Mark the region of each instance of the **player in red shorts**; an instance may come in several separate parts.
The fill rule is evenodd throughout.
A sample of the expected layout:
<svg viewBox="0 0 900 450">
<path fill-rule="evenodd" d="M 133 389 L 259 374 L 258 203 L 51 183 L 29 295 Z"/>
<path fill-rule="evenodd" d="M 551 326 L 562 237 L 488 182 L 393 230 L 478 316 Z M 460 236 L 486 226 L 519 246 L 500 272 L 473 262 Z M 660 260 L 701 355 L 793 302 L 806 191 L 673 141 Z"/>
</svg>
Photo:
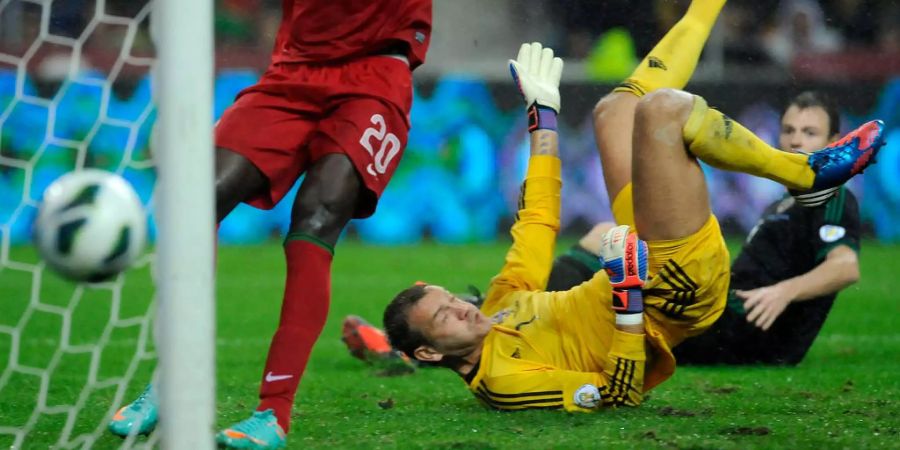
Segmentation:
<svg viewBox="0 0 900 450">
<path fill-rule="evenodd" d="M 381 0 L 375 3 L 352 0 L 282 0 L 283 15 L 269 66 L 257 84 L 242 91 L 215 127 L 217 220 L 222 221 L 241 201 L 266 210 L 278 203 L 302 174 L 306 175 L 294 202 L 290 229 L 284 243 L 287 265 L 287 278 L 279 325 L 270 347 L 260 390 L 260 404 L 250 418 L 217 434 L 218 444 L 235 448 L 279 448 L 284 446 L 284 434 L 289 430 L 292 402 L 311 350 L 326 321 L 330 298 L 330 268 L 335 244 L 349 219 L 371 216 L 402 155 L 410 126 L 408 116 L 412 102 L 412 70 L 423 63 L 430 40 L 432 0 Z M 149 433 L 156 424 L 156 395 L 151 385 L 139 399 L 118 411 L 109 426 L 115 434 Z"/>
</svg>

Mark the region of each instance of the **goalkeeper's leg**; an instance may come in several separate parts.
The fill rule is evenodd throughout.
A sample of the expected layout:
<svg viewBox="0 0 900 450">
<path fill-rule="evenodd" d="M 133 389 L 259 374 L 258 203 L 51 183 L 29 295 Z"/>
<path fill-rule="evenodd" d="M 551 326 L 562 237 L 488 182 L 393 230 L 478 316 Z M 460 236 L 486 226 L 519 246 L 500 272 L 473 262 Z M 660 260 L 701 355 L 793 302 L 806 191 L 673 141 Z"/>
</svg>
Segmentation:
<svg viewBox="0 0 900 450">
<path fill-rule="evenodd" d="M 661 39 L 642 61 L 634 71 L 615 91 L 632 93 L 640 97 L 655 90 L 663 88 L 683 88 L 688 82 L 693 74 L 703 48 L 722 8 L 726 0 L 693 0 L 685 14 Z"/>
<path fill-rule="evenodd" d="M 668 101 L 675 101 L 682 104 L 681 109 L 690 104 L 689 114 L 682 127 L 683 139 L 691 153 L 710 165 L 727 170 L 746 173 L 770 179 L 797 191 L 823 190 L 839 186 L 875 162 L 875 156 L 884 144 L 884 124 L 879 120 L 868 122 L 837 141 L 811 154 L 785 152 L 770 146 L 740 124 L 716 110 L 709 108 L 703 98 L 674 90 L 664 95 L 649 108 L 665 105 Z"/>
<path fill-rule="evenodd" d="M 682 91 L 665 89 L 656 91 L 642 98 L 636 110 L 634 123 L 633 188 L 634 219 L 641 238 L 647 241 L 657 241 L 681 239 L 694 234 L 709 220 L 711 213 L 709 198 L 704 175 L 699 162 L 686 150 L 682 129 L 690 113 L 693 97 Z"/>
<path fill-rule="evenodd" d="M 713 166 L 768 178 L 793 189 L 823 189 L 840 185 L 872 163 L 878 150 L 884 145 L 884 125 L 879 121 L 869 122 L 838 141 L 811 155 L 784 152 L 770 146 L 738 123 L 708 106 L 701 97 L 671 89 L 662 89 L 645 96 L 636 108 L 634 138 L 634 187 L 633 198 L 635 222 L 643 240 L 677 239 L 695 233 L 708 219 L 710 214 L 709 201 L 703 174 L 696 158 Z"/>
<path fill-rule="evenodd" d="M 656 45 L 627 79 L 597 104 L 593 113 L 595 136 L 600 153 L 608 195 L 612 204 L 619 193 L 632 179 L 632 134 L 635 108 L 641 96 L 660 88 L 683 88 L 692 76 L 703 48 L 725 0 L 693 0 L 686 13 Z M 632 223 L 631 217 L 616 217 L 617 223 Z"/>
</svg>

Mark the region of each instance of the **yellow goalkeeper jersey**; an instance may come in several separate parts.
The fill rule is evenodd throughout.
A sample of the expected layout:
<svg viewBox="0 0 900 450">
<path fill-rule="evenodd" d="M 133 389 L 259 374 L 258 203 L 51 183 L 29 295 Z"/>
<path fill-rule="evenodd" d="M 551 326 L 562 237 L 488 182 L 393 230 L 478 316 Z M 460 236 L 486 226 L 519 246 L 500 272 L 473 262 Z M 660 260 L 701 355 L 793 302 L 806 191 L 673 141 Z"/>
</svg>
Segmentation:
<svg viewBox="0 0 900 450">
<path fill-rule="evenodd" d="M 481 309 L 494 320 L 494 326 L 485 339 L 480 360 L 466 378 L 469 387 L 476 397 L 490 407 L 509 410 L 528 409 L 563 409 L 571 411 L 591 411 L 603 406 L 640 404 L 644 391 L 671 375 L 674 370 L 674 360 L 662 337 L 645 322 L 646 335 L 621 332 L 615 329 L 615 315 L 611 309 L 611 290 L 607 276 L 602 271 L 583 284 L 565 292 L 543 292 L 551 269 L 559 220 L 561 179 L 559 158 L 549 156 L 532 156 L 524 183 L 516 221 L 511 231 L 513 242 L 502 270 L 492 281 Z M 649 344 L 650 364 L 645 375 L 645 342 Z"/>
</svg>

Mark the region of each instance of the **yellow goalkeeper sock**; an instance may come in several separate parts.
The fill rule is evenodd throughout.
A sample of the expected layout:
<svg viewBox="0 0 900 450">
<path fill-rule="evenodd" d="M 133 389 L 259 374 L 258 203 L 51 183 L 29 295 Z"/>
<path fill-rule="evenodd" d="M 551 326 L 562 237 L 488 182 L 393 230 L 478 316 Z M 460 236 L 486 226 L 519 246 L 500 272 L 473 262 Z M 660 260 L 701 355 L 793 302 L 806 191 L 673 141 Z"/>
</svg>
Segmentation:
<svg viewBox="0 0 900 450">
<path fill-rule="evenodd" d="M 684 141 L 693 155 L 712 166 L 732 171 L 742 172 L 774 180 L 792 189 L 806 190 L 812 187 L 815 176 L 814 172 L 808 164 L 808 155 L 787 152 L 771 147 L 750 131 L 737 122 L 718 111 L 708 107 L 706 102 L 702 97 L 694 96 L 693 108 L 683 130 Z"/>
<path fill-rule="evenodd" d="M 671 88 L 682 89 L 689 81 L 696 67 L 699 57 L 718 15 L 726 0 L 693 0 L 684 16 L 676 23 L 641 62 L 631 75 L 613 91 L 620 92 L 630 92 L 640 97 L 658 88 Z"/>
</svg>

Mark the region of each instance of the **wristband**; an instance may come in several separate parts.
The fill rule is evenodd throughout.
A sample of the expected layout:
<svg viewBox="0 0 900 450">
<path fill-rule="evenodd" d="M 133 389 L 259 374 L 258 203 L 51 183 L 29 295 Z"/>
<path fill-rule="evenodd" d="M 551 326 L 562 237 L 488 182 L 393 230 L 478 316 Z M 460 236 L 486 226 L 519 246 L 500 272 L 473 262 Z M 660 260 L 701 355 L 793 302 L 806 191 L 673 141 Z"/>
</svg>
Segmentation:
<svg viewBox="0 0 900 450">
<path fill-rule="evenodd" d="M 557 131 L 557 115 L 556 111 L 548 107 L 542 106 L 534 102 L 528 109 L 528 131 L 531 132 L 541 129 L 548 130 Z"/>
<path fill-rule="evenodd" d="M 643 314 L 616 314 L 616 325 L 639 325 L 643 323 Z"/>
<path fill-rule="evenodd" d="M 612 309 L 619 314 L 634 314 L 643 312 L 643 302 L 642 291 L 640 288 L 622 289 L 614 288 L 612 291 L 613 296 L 612 301 Z"/>
</svg>

